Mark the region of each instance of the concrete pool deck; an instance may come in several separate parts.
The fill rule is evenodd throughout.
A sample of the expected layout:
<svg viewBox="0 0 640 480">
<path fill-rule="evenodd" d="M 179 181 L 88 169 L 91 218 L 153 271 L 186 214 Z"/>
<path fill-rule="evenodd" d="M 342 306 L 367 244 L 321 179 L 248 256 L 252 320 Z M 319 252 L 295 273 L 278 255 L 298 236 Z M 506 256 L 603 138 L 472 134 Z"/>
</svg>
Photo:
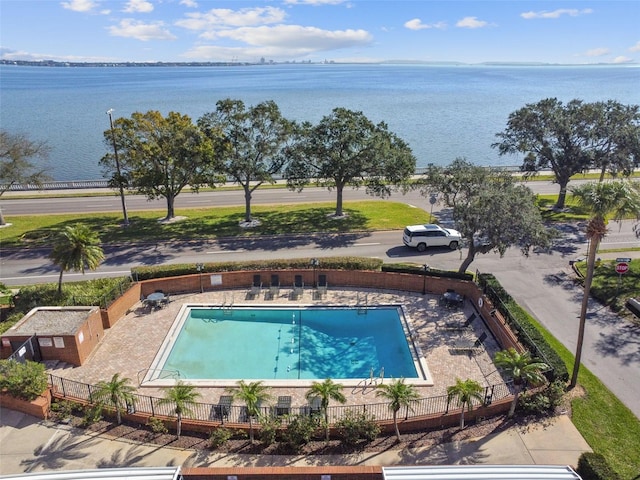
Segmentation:
<svg viewBox="0 0 640 480">
<path fill-rule="evenodd" d="M 63 378 L 90 384 L 109 379 L 116 373 L 131 379 L 134 385 L 139 386 L 145 376 L 183 304 L 267 305 L 271 307 L 302 305 L 331 305 L 354 306 L 365 302 L 369 305 L 384 304 L 400 304 L 404 306 L 414 341 L 418 345 L 433 379 L 433 386 L 417 386 L 418 392 L 423 397 L 444 395 L 448 386 L 455 384 L 456 378 L 477 380 L 483 387 L 504 382 L 491 360 L 498 346 L 481 319 L 477 318 L 465 332 L 445 328 L 446 325 L 464 323 L 475 311 L 470 301 L 452 309 L 440 305 L 440 296 L 407 292 L 372 290 L 357 290 L 333 288 L 321 299 L 314 298 L 312 290 L 305 290 L 301 296 L 292 301 L 289 289 L 282 289 L 276 298 L 267 300 L 262 295 L 250 296 L 245 289 L 171 295 L 171 302 L 162 309 L 150 311 L 139 302 L 108 331 L 83 366 L 75 367 L 63 364 L 48 363 L 48 372 Z M 345 387 L 344 392 L 349 404 L 380 403 L 374 388 L 363 379 L 360 385 Z M 462 335 L 473 341 L 486 332 L 485 349 L 470 355 L 457 353 L 450 349 Z M 289 387 L 271 387 L 270 394 L 275 398 L 280 395 L 292 395 L 292 405 L 306 405 L 305 394 L 309 386 Z M 225 395 L 225 387 L 201 387 L 199 401 L 205 403 L 217 403 L 221 395 Z M 138 394 L 161 397 L 164 393 L 159 387 L 138 387 Z"/>
</svg>

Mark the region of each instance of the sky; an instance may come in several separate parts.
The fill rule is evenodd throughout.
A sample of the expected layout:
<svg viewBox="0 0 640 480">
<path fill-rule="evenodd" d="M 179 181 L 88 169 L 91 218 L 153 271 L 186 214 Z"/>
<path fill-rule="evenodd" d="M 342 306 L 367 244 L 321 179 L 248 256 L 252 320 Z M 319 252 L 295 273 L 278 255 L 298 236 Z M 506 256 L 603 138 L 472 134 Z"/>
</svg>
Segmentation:
<svg viewBox="0 0 640 480">
<path fill-rule="evenodd" d="M 198 0 L 0 0 L 0 58 L 7 60 L 47 60 L 77 62 L 363 62 L 402 61 L 475 63 L 496 62 L 571 64 L 640 64 L 640 0 L 581 1 L 577 0 L 498 1 L 416 0 L 238 0 L 228 1 Z"/>
</svg>

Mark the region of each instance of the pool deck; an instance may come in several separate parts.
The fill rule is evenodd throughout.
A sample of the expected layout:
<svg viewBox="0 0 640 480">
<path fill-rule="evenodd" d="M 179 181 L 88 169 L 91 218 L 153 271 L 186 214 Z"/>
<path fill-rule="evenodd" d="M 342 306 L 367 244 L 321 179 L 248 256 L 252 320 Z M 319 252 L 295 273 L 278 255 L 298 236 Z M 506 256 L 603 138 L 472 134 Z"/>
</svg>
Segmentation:
<svg viewBox="0 0 640 480">
<path fill-rule="evenodd" d="M 275 299 L 265 299 L 264 294 L 252 296 L 245 290 L 205 292 L 171 296 L 171 302 L 163 308 L 151 311 L 141 303 L 137 304 L 109 330 L 83 366 L 75 367 L 55 362 L 49 363 L 47 372 L 67 379 L 93 384 L 110 379 L 116 373 L 131 379 L 134 385 L 139 386 L 145 376 L 183 304 L 265 305 L 269 307 L 303 305 L 328 305 L 355 306 L 366 302 L 370 306 L 385 304 L 403 304 L 414 342 L 418 345 L 433 381 L 433 386 L 417 386 L 419 396 L 428 397 L 445 394 L 448 386 L 455 384 L 456 378 L 477 380 L 484 387 L 504 381 L 491 360 L 499 347 L 480 318 L 476 318 L 465 331 L 446 327 L 453 324 L 463 324 L 476 311 L 468 300 L 462 306 L 450 308 L 440 305 L 440 296 L 394 291 L 370 290 L 331 289 L 321 298 L 316 298 L 310 288 L 294 300 L 289 289 L 283 288 Z M 344 393 L 349 404 L 380 403 L 380 398 L 375 396 L 375 389 L 368 378 L 355 385 L 345 386 Z M 296 387 L 271 387 L 270 393 L 274 399 L 280 395 L 292 396 L 292 405 L 306 405 L 305 394 L 308 389 L 308 385 Z M 487 333 L 483 349 L 470 353 L 451 350 L 461 340 L 472 343 L 483 333 Z M 225 395 L 225 387 L 198 387 L 201 396 L 199 402 L 217 403 L 221 395 Z M 164 392 L 158 387 L 138 387 L 138 393 L 162 398 Z M 374 383 L 390 380 L 377 378 Z"/>
</svg>

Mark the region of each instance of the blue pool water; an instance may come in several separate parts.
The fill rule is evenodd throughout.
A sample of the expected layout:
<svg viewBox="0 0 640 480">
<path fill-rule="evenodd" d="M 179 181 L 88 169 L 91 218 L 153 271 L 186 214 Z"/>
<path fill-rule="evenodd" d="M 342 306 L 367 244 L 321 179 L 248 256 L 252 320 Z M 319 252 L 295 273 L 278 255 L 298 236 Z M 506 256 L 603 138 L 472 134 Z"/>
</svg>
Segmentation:
<svg viewBox="0 0 640 480">
<path fill-rule="evenodd" d="M 157 370 L 179 372 L 181 379 L 254 379 L 273 380 L 322 379 L 367 379 L 373 371 L 377 377 L 383 368 L 385 377 L 419 378 L 401 319 L 402 311 L 397 307 L 377 307 L 364 310 L 353 308 L 254 308 L 235 307 L 231 310 L 191 307 L 187 312 L 182 326 L 164 362 Z"/>
</svg>

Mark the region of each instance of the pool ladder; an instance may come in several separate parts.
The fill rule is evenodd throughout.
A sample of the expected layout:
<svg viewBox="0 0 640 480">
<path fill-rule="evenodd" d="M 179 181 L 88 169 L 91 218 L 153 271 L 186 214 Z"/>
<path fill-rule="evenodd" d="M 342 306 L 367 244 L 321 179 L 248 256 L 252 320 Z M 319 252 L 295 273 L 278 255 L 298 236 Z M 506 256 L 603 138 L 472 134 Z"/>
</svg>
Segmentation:
<svg viewBox="0 0 640 480">
<path fill-rule="evenodd" d="M 225 292 L 222 305 L 222 309 L 223 315 L 232 315 L 233 306 L 234 302 L 234 298 L 233 294 L 231 294 L 231 298 L 228 304 L 227 301 L 227 296 Z"/>
<path fill-rule="evenodd" d="M 368 294 L 363 294 L 363 299 L 361 300 L 360 296 L 360 292 L 357 292 L 356 305 L 358 314 L 361 315 L 366 315 L 368 312 Z"/>
</svg>

